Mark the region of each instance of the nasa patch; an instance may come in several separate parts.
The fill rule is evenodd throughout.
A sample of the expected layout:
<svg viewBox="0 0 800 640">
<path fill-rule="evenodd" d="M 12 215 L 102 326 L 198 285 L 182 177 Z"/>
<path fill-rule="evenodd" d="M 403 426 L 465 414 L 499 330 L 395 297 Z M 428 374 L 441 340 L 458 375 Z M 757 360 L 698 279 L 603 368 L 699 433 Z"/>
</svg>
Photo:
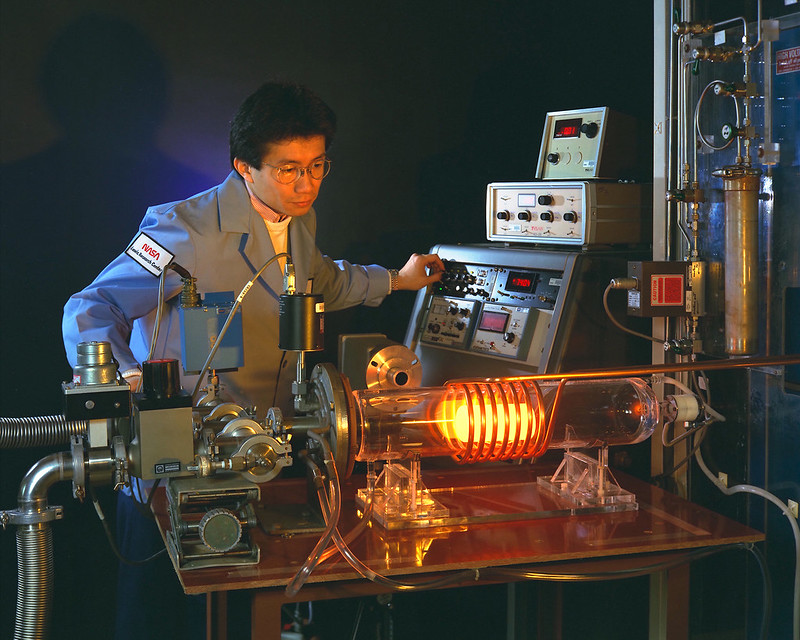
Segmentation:
<svg viewBox="0 0 800 640">
<path fill-rule="evenodd" d="M 161 246 L 141 231 L 124 252 L 130 257 L 140 264 L 148 271 L 156 277 L 160 276 L 163 270 L 169 263 L 173 259 L 174 255 Z"/>
</svg>

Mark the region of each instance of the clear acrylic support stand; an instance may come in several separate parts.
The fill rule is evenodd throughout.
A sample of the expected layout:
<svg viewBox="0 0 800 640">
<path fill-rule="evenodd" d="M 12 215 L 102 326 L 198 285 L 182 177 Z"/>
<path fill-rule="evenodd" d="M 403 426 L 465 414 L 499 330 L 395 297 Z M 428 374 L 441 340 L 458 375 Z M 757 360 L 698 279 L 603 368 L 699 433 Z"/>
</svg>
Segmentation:
<svg viewBox="0 0 800 640">
<path fill-rule="evenodd" d="M 571 501 L 578 507 L 593 507 L 600 511 L 618 511 L 639 509 L 635 495 L 621 488 L 608 467 L 608 446 L 599 449 L 597 460 L 582 453 L 567 450 L 561 463 L 553 475 L 536 478 L 538 484 L 564 499 Z"/>
<path fill-rule="evenodd" d="M 387 529 L 432 527 L 443 524 L 449 516 L 449 509 L 433 498 L 431 493 L 422 482 L 420 472 L 420 457 L 416 456 L 411 459 L 409 467 L 397 462 L 387 462 L 377 479 L 373 495 L 372 513 L 374 518 Z M 357 493 L 357 503 L 362 505 L 366 502 L 368 489 L 360 489 Z"/>
</svg>

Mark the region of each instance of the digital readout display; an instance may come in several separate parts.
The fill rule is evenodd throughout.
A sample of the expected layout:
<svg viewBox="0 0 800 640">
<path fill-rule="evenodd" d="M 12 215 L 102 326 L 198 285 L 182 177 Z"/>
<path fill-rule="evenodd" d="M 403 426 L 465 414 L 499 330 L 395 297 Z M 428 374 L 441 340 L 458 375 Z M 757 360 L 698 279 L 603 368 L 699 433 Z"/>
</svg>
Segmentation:
<svg viewBox="0 0 800 640">
<path fill-rule="evenodd" d="M 537 274 L 510 271 L 506 283 L 506 289 L 511 292 L 527 293 L 528 294 L 533 293 L 537 280 Z"/>
<path fill-rule="evenodd" d="M 556 121 L 554 128 L 554 133 L 553 137 L 556 139 L 565 138 L 577 138 L 580 134 L 580 126 L 583 121 L 579 118 L 573 118 L 569 119 Z"/>
<path fill-rule="evenodd" d="M 536 206 L 537 202 L 537 198 L 536 194 L 518 194 L 518 207 L 532 207 Z"/>
<path fill-rule="evenodd" d="M 493 332 L 504 333 L 506 328 L 509 317 L 509 314 L 500 312 L 496 312 L 484 310 L 480 318 L 479 329 Z"/>
</svg>

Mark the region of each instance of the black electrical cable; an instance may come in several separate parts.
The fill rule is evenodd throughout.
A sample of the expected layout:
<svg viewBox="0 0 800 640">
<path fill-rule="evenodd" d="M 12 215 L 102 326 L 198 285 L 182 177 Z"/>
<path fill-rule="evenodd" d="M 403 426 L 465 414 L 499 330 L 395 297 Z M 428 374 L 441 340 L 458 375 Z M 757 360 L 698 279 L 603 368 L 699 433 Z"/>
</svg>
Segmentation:
<svg viewBox="0 0 800 640">
<path fill-rule="evenodd" d="M 131 484 L 131 496 L 134 502 L 135 507 L 142 516 L 148 519 L 153 519 L 154 517 L 151 508 L 151 504 L 156 490 L 160 484 L 161 479 L 159 478 L 155 480 L 146 501 L 141 494 L 141 486 L 139 483 L 137 478 L 133 478 Z"/>
<path fill-rule="evenodd" d="M 180 277 L 184 279 L 188 279 L 192 277 L 190 272 L 178 263 L 171 262 L 167 267 L 176 271 Z"/>
<path fill-rule="evenodd" d="M 152 555 L 142 560 L 132 560 L 122 555 L 115 542 L 114 538 L 94 490 L 93 486 L 89 483 L 88 487 L 91 499 L 101 523 L 110 546 L 114 554 L 121 563 L 132 566 L 137 566 L 145 564 L 153 560 L 166 552 L 166 546 Z"/>
<path fill-rule="evenodd" d="M 625 332 L 637 337 L 660 344 L 663 344 L 664 340 L 645 334 L 633 330 L 621 324 L 613 315 L 610 309 L 608 301 L 608 293 L 614 288 L 613 284 L 609 284 L 604 291 L 602 300 L 604 309 L 608 318 L 616 327 Z"/>
<path fill-rule="evenodd" d="M 277 395 L 279 387 L 279 383 L 284 362 L 286 357 L 286 351 L 282 351 L 281 356 L 278 367 L 278 371 L 276 377 L 271 407 L 276 406 Z"/>
</svg>

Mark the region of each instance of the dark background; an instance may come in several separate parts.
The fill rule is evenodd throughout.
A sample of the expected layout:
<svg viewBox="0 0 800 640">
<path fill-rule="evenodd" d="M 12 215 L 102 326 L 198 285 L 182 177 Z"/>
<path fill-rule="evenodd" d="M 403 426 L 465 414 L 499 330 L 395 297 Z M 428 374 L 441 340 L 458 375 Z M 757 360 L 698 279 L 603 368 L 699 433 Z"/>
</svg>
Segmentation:
<svg viewBox="0 0 800 640">
<path fill-rule="evenodd" d="M 0 416 L 36 416 L 62 413 L 61 381 L 71 378 L 61 342 L 61 309 L 67 297 L 87 284 L 132 239 L 147 205 L 183 198 L 222 181 L 228 172 L 227 125 L 238 104 L 266 78 L 281 77 L 310 85 L 338 112 L 339 132 L 330 151 L 334 166 L 317 203 L 320 249 L 334 257 L 400 268 L 411 251 L 425 252 L 433 243 L 484 240 L 484 193 L 488 181 L 532 180 L 546 111 L 606 105 L 639 118 L 647 145 L 652 121 L 653 7 L 639 0 L 601 3 L 575 0 L 555 2 L 270 2 L 266 1 L 101 3 L 88 1 L 20 3 L 3 0 L 0 6 L 1 173 L 0 198 Z M 54 524 L 56 587 L 54 622 L 58 637 L 109 638 L 113 620 L 116 566 L 91 507 L 74 501 L 67 483 L 50 491 L 50 503 L 65 506 L 65 520 Z M 449 619 L 465 627 L 457 636 L 504 630 L 505 611 L 491 606 L 483 625 L 466 623 L 472 602 L 462 594 L 433 603 L 427 597 L 399 599 L 398 616 L 419 638 Z M 390 297 L 378 310 L 355 309 L 326 317 L 327 356 L 335 362 L 335 338 L 341 332 L 379 332 L 402 341 L 413 297 L 403 292 Z M 0 509 L 15 508 L 17 486 L 31 464 L 58 447 L 0 451 Z M 11 529 L 0 534 L 2 544 L 0 637 L 9 637 L 13 623 L 15 576 L 14 534 Z M 468 594 L 503 605 L 501 591 L 466 590 Z M 99 495 L 113 518 L 113 494 L 105 487 Z M 421 615 L 431 621 L 427 627 L 407 622 Z M 424 614 L 434 605 L 441 615 Z"/>
</svg>

